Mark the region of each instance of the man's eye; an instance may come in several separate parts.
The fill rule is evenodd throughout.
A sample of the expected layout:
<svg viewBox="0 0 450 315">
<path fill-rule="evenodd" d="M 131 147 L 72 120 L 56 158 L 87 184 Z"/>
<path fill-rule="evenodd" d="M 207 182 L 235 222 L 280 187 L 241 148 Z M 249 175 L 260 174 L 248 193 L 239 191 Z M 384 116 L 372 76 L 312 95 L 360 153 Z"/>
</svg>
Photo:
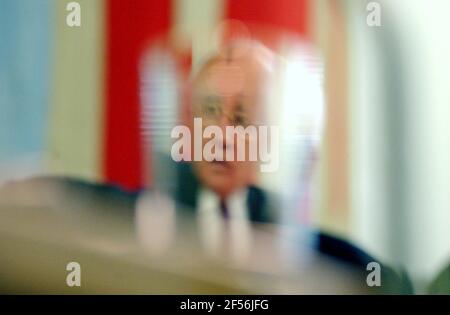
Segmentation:
<svg viewBox="0 0 450 315">
<path fill-rule="evenodd" d="M 217 106 L 213 104 L 207 104 L 203 106 L 203 110 L 205 114 L 211 116 L 215 116 L 217 115 L 219 111 Z"/>
<path fill-rule="evenodd" d="M 245 126 L 247 124 L 247 120 L 245 116 L 241 115 L 235 115 L 234 119 L 234 123 L 237 125 L 240 125 Z"/>
</svg>

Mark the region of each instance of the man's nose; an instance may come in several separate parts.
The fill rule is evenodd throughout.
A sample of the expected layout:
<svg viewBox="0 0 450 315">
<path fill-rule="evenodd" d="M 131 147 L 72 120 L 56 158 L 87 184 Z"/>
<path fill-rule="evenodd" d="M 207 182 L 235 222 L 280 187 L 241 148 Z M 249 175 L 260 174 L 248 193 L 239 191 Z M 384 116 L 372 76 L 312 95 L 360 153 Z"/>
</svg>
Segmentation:
<svg viewBox="0 0 450 315">
<path fill-rule="evenodd" d="M 223 112 L 220 117 L 219 121 L 221 129 L 222 128 L 224 128 L 228 126 L 232 126 L 233 122 L 231 118 L 233 116 L 229 113 L 225 112 Z"/>
<path fill-rule="evenodd" d="M 223 151 L 226 152 L 226 151 L 231 149 L 231 147 L 234 142 L 232 138 L 232 133 L 228 134 L 227 131 L 227 127 L 232 126 L 231 123 L 230 119 L 222 117 L 220 121 L 221 134 L 219 136 L 221 141 L 223 145 Z"/>
</svg>

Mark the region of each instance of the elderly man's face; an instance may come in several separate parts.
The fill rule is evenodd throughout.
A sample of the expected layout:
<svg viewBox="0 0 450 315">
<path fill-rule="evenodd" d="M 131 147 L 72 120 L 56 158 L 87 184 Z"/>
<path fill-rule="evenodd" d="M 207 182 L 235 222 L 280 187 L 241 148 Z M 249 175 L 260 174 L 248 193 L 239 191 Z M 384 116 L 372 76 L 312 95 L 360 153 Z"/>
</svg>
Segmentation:
<svg viewBox="0 0 450 315">
<path fill-rule="evenodd" d="M 235 161 L 214 161 L 210 162 L 203 160 L 195 163 L 195 170 L 201 182 L 221 196 L 225 197 L 234 191 L 244 187 L 248 185 L 254 171 L 256 162 L 248 162 L 249 142 L 257 140 L 245 138 L 245 147 L 246 157 L 245 161 L 236 161 L 237 145 L 237 137 L 232 141 L 226 138 L 225 127 L 230 126 L 241 126 L 245 128 L 250 125 L 255 125 L 260 110 L 262 109 L 260 105 L 261 101 L 260 95 L 262 86 L 259 84 L 260 78 L 254 64 L 247 57 L 233 61 L 219 60 L 209 65 L 199 76 L 194 87 L 194 117 L 202 117 L 203 128 L 212 125 L 222 128 L 224 156 L 228 150 L 232 149 L 231 144 L 233 142 Z M 211 139 L 203 138 L 203 146 Z"/>
</svg>

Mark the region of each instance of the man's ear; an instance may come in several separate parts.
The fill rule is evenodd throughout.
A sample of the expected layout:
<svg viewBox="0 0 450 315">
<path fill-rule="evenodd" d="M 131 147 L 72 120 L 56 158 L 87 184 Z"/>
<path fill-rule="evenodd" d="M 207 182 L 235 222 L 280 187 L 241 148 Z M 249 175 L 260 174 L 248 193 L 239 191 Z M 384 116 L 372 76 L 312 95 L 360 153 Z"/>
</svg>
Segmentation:
<svg viewBox="0 0 450 315">
<path fill-rule="evenodd" d="M 182 88 L 181 95 L 180 114 L 179 116 L 181 124 L 185 125 L 192 129 L 193 125 L 193 105 L 192 94 L 193 96 L 192 90 L 193 86 L 191 82 L 187 81 L 188 82 L 184 83 Z"/>
<path fill-rule="evenodd" d="M 259 162 L 248 162 L 249 171 L 247 174 L 247 176 L 246 181 L 247 185 L 257 185 L 259 181 Z"/>
</svg>

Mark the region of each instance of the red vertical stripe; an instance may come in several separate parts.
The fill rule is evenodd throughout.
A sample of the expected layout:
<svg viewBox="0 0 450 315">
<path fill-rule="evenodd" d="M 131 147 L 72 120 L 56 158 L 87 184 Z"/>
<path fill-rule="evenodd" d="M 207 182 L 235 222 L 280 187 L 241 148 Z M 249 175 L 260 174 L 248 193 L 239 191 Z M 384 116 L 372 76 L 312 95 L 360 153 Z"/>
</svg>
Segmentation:
<svg viewBox="0 0 450 315">
<path fill-rule="evenodd" d="M 107 12 L 106 31 L 106 98 L 105 121 L 104 174 L 107 183 L 113 184 L 129 190 L 135 190 L 143 187 L 145 178 L 141 148 L 140 133 L 140 117 L 138 64 L 144 50 L 151 39 L 168 29 L 170 24 L 171 8 L 171 1 L 127 0 L 107 0 L 106 8 Z"/>
<path fill-rule="evenodd" d="M 308 0 L 227 0 L 226 9 L 226 17 L 230 19 L 236 19 L 245 22 L 252 22 L 268 26 L 272 25 L 273 26 L 290 31 L 303 36 L 307 35 L 308 20 L 307 22 L 308 12 Z"/>
</svg>

